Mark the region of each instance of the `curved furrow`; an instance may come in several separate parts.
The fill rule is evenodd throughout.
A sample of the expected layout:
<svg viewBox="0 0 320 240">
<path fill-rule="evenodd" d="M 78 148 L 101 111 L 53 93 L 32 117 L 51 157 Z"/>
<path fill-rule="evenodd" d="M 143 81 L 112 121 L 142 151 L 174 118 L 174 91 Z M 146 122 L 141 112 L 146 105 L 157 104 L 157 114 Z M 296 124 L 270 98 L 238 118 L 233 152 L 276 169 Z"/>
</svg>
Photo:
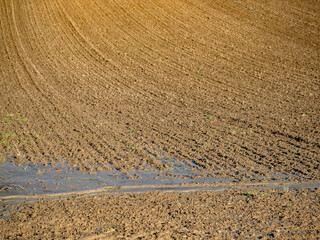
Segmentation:
<svg viewBox="0 0 320 240">
<path fill-rule="evenodd" d="M 23 68 L 28 76 L 33 85 L 36 89 L 43 97 L 43 99 L 47 99 L 47 101 L 51 104 L 53 103 L 52 102 L 48 100 L 48 96 L 50 96 L 50 92 L 45 92 L 46 88 L 41 88 L 40 84 L 41 83 L 36 81 L 38 77 L 39 79 L 40 77 L 42 84 L 44 81 L 45 83 L 44 78 L 37 68 L 33 63 L 26 53 L 26 51 L 22 42 L 20 34 L 16 20 L 15 9 L 14 3 L 15 2 L 11 1 L 11 9 L 13 30 L 13 36 L 16 41 L 17 53 Z M 49 84 L 45 87 L 49 87 L 51 91 L 52 89 Z"/>
<path fill-rule="evenodd" d="M 117 83 L 121 83 L 127 88 L 133 90 L 137 92 L 139 92 L 146 97 L 147 96 L 145 92 L 143 92 L 140 90 L 131 86 L 131 84 L 130 86 L 128 81 L 128 83 L 124 83 L 126 82 L 119 80 L 121 79 L 116 79 L 118 80 Z M 103 57 L 103 54 L 101 53 L 98 54 Z M 122 67 L 118 66 L 117 69 L 119 69 Z M 79 32 L 79 30 L 75 30 L 78 32 Z M 84 39 L 83 35 L 82 38 Z M 90 46 L 92 46 L 91 43 Z M 86 49 L 85 46 L 84 49 Z M 86 41 L 88 41 L 87 39 Z M 115 65 L 114 66 L 115 68 Z"/>
<path fill-rule="evenodd" d="M 103 65 L 100 64 L 96 56 L 95 56 L 89 51 L 84 51 L 86 46 L 81 43 L 81 38 L 77 40 L 77 45 L 74 41 L 74 38 L 69 36 L 68 30 L 65 26 L 61 25 L 62 18 L 59 14 L 59 18 L 56 18 L 56 22 L 60 24 L 62 30 L 65 38 L 61 40 L 61 44 L 65 43 L 69 44 L 69 47 L 65 48 L 66 52 L 70 52 L 70 56 L 77 56 L 78 61 L 73 64 L 70 64 L 70 61 L 64 61 L 63 64 L 66 70 L 69 68 L 69 72 L 73 68 L 72 74 L 74 74 L 74 80 L 77 82 L 73 82 L 74 84 L 68 86 L 72 87 L 69 92 L 69 94 L 72 94 L 74 87 L 79 88 L 77 85 L 80 85 L 82 89 L 83 81 L 85 80 L 90 76 L 96 78 L 94 79 L 99 79 L 104 77 L 108 77 L 111 75 L 104 70 L 101 74 Z M 75 65 L 79 63 L 84 66 L 80 68 Z M 52 10 L 55 12 L 60 10 Z M 91 82 L 87 82 L 88 84 L 92 84 Z M 102 88 L 106 86 L 100 85 Z M 90 98 L 90 95 L 86 96 Z M 66 39 L 67 41 L 62 42 Z M 80 56 L 84 59 L 79 58 Z M 79 73 L 79 69 L 81 70 Z M 85 71 L 88 69 L 89 71 Z"/>
<path fill-rule="evenodd" d="M 208 170 L 218 174 L 239 179 L 271 174 L 277 172 L 296 175 L 297 179 L 318 178 L 319 130 L 319 63 L 317 53 L 319 46 L 316 36 L 319 29 L 315 22 L 319 14 L 309 8 L 316 3 L 299 3 L 295 0 L 275 1 L 238 1 L 176 0 L 147 1 L 135 0 L 125 1 L 46 1 L 38 0 L 34 2 L 1 2 L 2 21 L 8 22 L 8 26 L 1 23 L 3 45 L 0 50 L 7 69 L 1 66 L 1 78 L 9 77 L 13 82 L 3 87 L 9 92 L 1 96 L 5 103 L 1 105 L 3 131 L 31 135 L 20 143 L 10 136 L 9 140 L 28 155 L 28 160 L 37 163 L 32 154 L 43 155 L 43 161 L 50 163 L 66 161 L 84 171 L 115 168 L 123 170 L 150 166 L 157 169 L 163 169 L 160 159 L 164 156 L 183 161 L 200 170 Z M 17 101 L 9 96 L 17 90 L 23 91 L 23 97 Z M 21 113 L 29 118 L 27 122 L 14 113 L 28 103 Z"/>
<path fill-rule="evenodd" d="M 65 140 L 61 137 L 58 137 L 57 141 L 58 139 L 58 141 L 62 141 Z M 29 75 L 30 78 L 33 78 L 31 77 L 33 76 Z M 55 133 L 57 134 L 59 135 L 58 136 L 60 135 L 59 134 L 60 133 Z M 39 91 L 42 90 L 38 88 Z M 48 105 L 47 107 L 49 107 Z M 39 118 L 38 120 L 40 120 Z M 38 71 L 37 70 L 37 72 L 38 72 Z"/>
<path fill-rule="evenodd" d="M 258 25 L 253 25 L 253 27 L 251 22 L 247 24 L 250 25 L 251 29 L 250 27 L 251 30 L 250 31 L 246 31 L 244 32 L 248 33 L 252 32 L 252 29 Z M 259 60 L 259 63 L 263 62 L 262 60 L 264 59 L 260 58 L 258 57 L 260 56 L 255 56 L 256 60 Z M 273 65 L 278 63 L 277 62 L 277 61 L 275 61 Z M 246 54 L 244 51 L 242 54 Z M 247 19 L 247 17 L 243 18 L 246 19 Z M 257 33 L 254 34 L 257 35 Z M 249 48 L 248 48 L 249 50 L 251 49 Z M 243 21 L 242 18 L 241 20 Z M 248 12 L 247 10 L 246 12 Z M 244 30 L 243 28 L 242 30 Z M 265 30 L 264 28 L 263 30 Z M 224 7 L 225 9 L 225 6 Z M 250 45 L 250 42 L 249 43 Z"/>
<path fill-rule="evenodd" d="M 45 121 L 47 121 L 48 117 L 48 115 L 52 114 L 52 109 L 55 109 L 56 104 L 51 102 L 53 106 L 52 108 L 48 106 L 47 104 L 46 109 L 42 109 L 40 112 L 43 118 L 42 119 Z M 62 142 L 65 140 L 62 134 L 58 132 L 54 131 L 55 138 L 54 136 L 51 140 L 53 142 Z M 59 93 L 56 92 L 52 92 L 55 97 L 57 97 L 58 95 L 58 101 L 60 100 L 61 102 L 61 98 L 59 99 Z M 62 125 L 68 124 L 68 121 L 63 121 Z M 44 83 L 45 83 L 44 79 L 42 78 L 40 78 L 41 82 Z M 58 110 L 57 112 L 61 114 L 61 111 L 60 113 L 58 108 L 57 110 Z M 41 118 L 40 118 L 36 119 L 41 121 Z M 52 94 L 50 93 L 51 94 L 47 95 L 48 97 Z M 46 87 L 50 85 L 46 84 Z M 47 90 L 45 87 L 43 90 Z M 47 112 L 48 109 L 50 112 Z M 51 108 L 51 112 L 49 109 Z M 47 139 L 50 140 L 50 138 Z M 52 120 L 51 123 L 52 125 Z M 59 125 L 61 126 L 60 123 Z M 34 79 L 36 79 L 35 77 Z M 50 124 L 50 120 L 49 121 Z M 50 116 L 49 118 L 50 119 Z"/>
<path fill-rule="evenodd" d="M 1 8 L 3 11 L 2 17 L 3 16 L 1 27 L 2 25 L 2 35 L 4 38 L 2 47 L 3 46 L 5 49 L 6 55 L 8 60 L 9 60 L 7 68 L 7 70 L 11 70 L 11 68 L 14 73 L 15 79 L 17 81 L 12 81 L 12 83 L 14 83 L 18 82 L 19 88 L 23 90 L 29 97 L 28 99 L 32 100 L 31 96 L 30 98 L 30 93 L 27 91 L 26 86 L 30 83 L 26 82 L 27 77 L 23 75 L 26 74 L 22 71 L 18 61 L 15 58 L 18 52 L 10 26 L 10 24 L 3 24 L 4 22 L 10 23 L 10 15 L 4 2 L 0 2 L 3 4 Z M 16 88 L 12 85 L 12 89 L 8 89 L 8 94 L 13 95 L 13 94 L 12 90 Z M 10 95 L 9 97 L 8 95 L 7 100 L 7 101 L 11 101 Z M 9 104 L 9 106 L 13 106 L 15 104 Z M 5 82 L 2 84 L 6 86 Z M 34 104 L 36 102 L 34 101 L 33 101 Z M 10 75 L 8 75 L 9 79 Z M 2 79 L 2 81 L 6 80 Z M 2 70 L 5 71 L 5 69 Z M 20 76 L 22 75 L 23 77 Z M 0 95 L 3 96 L 5 95 Z"/>
</svg>

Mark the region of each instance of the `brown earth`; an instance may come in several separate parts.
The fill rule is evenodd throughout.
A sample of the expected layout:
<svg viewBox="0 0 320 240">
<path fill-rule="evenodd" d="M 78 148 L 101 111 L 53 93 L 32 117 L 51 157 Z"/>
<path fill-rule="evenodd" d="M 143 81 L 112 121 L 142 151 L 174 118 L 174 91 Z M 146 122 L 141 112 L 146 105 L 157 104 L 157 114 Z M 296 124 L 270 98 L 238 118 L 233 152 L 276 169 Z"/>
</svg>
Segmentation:
<svg viewBox="0 0 320 240">
<path fill-rule="evenodd" d="M 70 165 L 83 171 L 110 170 L 115 168 L 122 171 L 151 168 L 161 170 L 170 169 L 170 165 L 162 164 L 160 158 L 169 158 L 184 162 L 194 168 L 217 177 L 234 178 L 243 182 L 254 181 L 259 177 L 282 173 L 292 176 L 293 180 L 304 181 L 319 179 L 320 143 L 320 0 L 215 0 L 127 0 L 50 0 L 0 0 L 0 162 L 13 159 L 19 163 L 48 164 L 55 165 L 59 163 Z M 0 220 L 0 238 L 25 239 L 98 237 L 111 238 L 201 238 L 246 238 L 312 239 L 319 238 L 319 190 L 305 190 L 295 191 L 258 191 L 248 195 L 236 190 L 221 193 L 203 192 L 190 194 L 174 193 L 158 193 L 106 195 L 55 200 L 19 206 L 19 213 L 12 212 L 13 218 Z"/>
<path fill-rule="evenodd" d="M 86 197 L 79 196 L 51 201 L 42 201 L 18 207 L 18 212 L 14 213 L 12 219 L 6 220 L 0 220 L 0 238 L 7 239 L 282 239 L 320 239 L 320 219 L 319 215 L 320 207 L 320 190 L 305 189 L 284 191 L 268 190 L 261 191 L 257 190 L 231 190 L 221 193 L 208 192 L 188 193 L 159 193 L 155 192 L 139 194 L 105 195 Z"/>
<path fill-rule="evenodd" d="M 274 172 L 297 175 L 297 179 L 306 178 L 319 179 L 320 133 L 319 117 L 320 107 L 319 57 L 320 39 L 320 2 L 315 0 L 258 1 L 254 0 L 238 1 L 178 0 L 144 1 L 140 0 L 122 1 L 97 0 L 93 1 L 25 1 L 1 0 L 0 67 L 1 153 L 14 153 L 18 161 L 53 163 L 65 160 L 82 170 L 107 169 L 113 167 L 125 170 L 134 168 L 143 169 L 148 165 L 159 169 L 165 168 L 156 156 L 174 157 L 188 163 L 195 162 L 197 168 L 217 171 L 218 175 L 240 178 L 249 178 L 253 175 L 269 175 Z"/>
</svg>

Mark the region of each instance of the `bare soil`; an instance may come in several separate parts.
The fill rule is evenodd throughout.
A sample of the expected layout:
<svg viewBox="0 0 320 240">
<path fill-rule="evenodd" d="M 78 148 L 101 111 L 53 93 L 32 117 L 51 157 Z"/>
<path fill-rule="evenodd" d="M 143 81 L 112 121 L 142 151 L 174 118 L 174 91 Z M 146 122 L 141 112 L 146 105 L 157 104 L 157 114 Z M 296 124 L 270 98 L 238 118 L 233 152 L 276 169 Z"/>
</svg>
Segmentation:
<svg viewBox="0 0 320 240">
<path fill-rule="evenodd" d="M 141 239 L 318 239 L 320 235 L 320 220 L 319 216 L 320 206 L 320 191 L 306 189 L 297 191 L 253 190 L 231 190 L 221 193 L 208 192 L 188 193 L 166 193 L 152 192 L 140 194 L 102 195 L 87 197 L 80 196 L 50 201 L 42 200 L 38 202 L 18 207 L 12 218 L 8 220 L 0 219 L 0 238 L 9 239 Z"/>
<path fill-rule="evenodd" d="M 319 179 L 320 134 L 319 33 L 320 6 L 319 1 L 288 0 L 284 1 L 208 1 L 204 0 L 120 1 L 37 1 L 1 1 L 0 11 L 1 27 L 0 67 L 1 153 L 15 152 L 17 160 L 47 163 L 59 162 L 64 159 L 84 170 L 107 169 L 111 166 L 124 170 L 149 166 L 160 169 L 164 168 L 156 156 L 163 155 L 188 162 L 194 161 L 200 169 L 216 170 L 219 174 L 239 178 L 281 172 L 303 178 Z"/>
<path fill-rule="evenodd" d="M 172 169 L 172 165 L 163 163 L 162 158 L 177 160 L 206 175 L 248 182 L 282 173 L 296 181 L 319 180 L 320 144 L 320 2 L 316 0 L 231 0 L 149 0 L 99 0 L 89 1 L 67 0 L 19 0 L 0 0 L 0 161 L 14 160 L 18 164 L 50 165 L 65 164 L 85 172 L 115 169 L 119 171 Z M 233 236 L 241 220 L 228 216 L 226 222 L 220 219 L 217 224 L 232 221 L 229 232 L 217 233 L 214 223 L 205 222 L 213 206 L 202 210 L 189 201 L 182 212 L 162 212 L 171 216 L 164 226 L 157 220 L 151 225 L 143 218 L 137 218 L 138 225 L 133 225 L 134 219 L 125 213 L 118 215 L 131 226 L 127 228 L 119 223 L 106 228 L 114 229 L 114 237 L 138 236 L 140 232 L 133 227 L 139 225 L 147 239 L 163 227 L 175 226 L 168 236 L 179 238 L 184 234 L 194 237 L 189 231 L 195 223 L 200 237 L 205 237 L 203 230 L 210 232 L 208 236 Z M 16 217 L 1 225 L 1 235 L 10 238 L 24 238 L 24 228 L 28 229 L 27 236 L 52 237 L 55 233 L 62 237 L 67 235 L 66 231 L 76 238 L 100 227 L 93 227 L 97 216 L 109 216 L 105 212 L 98 215 L 88 209 L 84 216 L 86 233 L 76 229 L 67 214 L 60 216 L 62 225 L 67 218 L 70 225 L 63 227 L 49 221 L 40 223 L 43 216 L 59 219 L 53 204 L 67 204 L 65 210 L 71 206 L 73 199 L 55 202 L 37 203 L 31 211 L 25 206 L 24 212 L 36 211 L 37 225 L 20 224 Z M 247 202 L 237 204 L 236 198 L 244 198 L 241 194 L 235 192 L 218 195 L 206 193 L 190 194 L 188 199 L 224 199 L 230 197 L 240 216 L 247 216 L 246 211 L 250 209 L 246 227 L 253 228 L 250 222 L 256 216 L 267 230 L 264 210 L 281 209 L 280 196 L 272 194 L 263 202 L 254 200 L 256 211 L 251 210 Z M 143 210 L 133 204 L 147 200 L 149 211 L 152 205 L 147 195 L 135 195 L 107 196 L 73 200 L 83 207 L 87 205 L 98 212 L 101 201 L 119 202 L 122 207 L 128 207 L 128 213 Z M 320 220 L 317 216 L 312 222 L 306 213 L 315 213 L 302 207 L 318 204 L 306 198 L 289 216 L 295 227 L 299 226 L 302 231 L 294 230 L 294 236 L 315 236 L 314 224 Z M 169 199 L 187 199 L 186 195 L 173 194 L 167 195 L 150 193 L 160 214 L 160 206 L 168 206 Z M 187 209 L 193 209 L 201 221 L 191 217 L 193 213 L 187 212 L 190 222 L 182 220 Z M 229 212 L 221 202 L 221 214 Z M 102 209 L 111 210 L 111 205 L 102 205 Z M 171 214 L 176 214 L 180 220 L 176 223 Z M 315 200 L 320 195 L 308 192 Z M 80 209 L 75 220 L 82 219 Z M 297 197 L 292 193 L 286 193 L 288 197 Z M 270 219 L 284 220 L 273 215 Z M 92 225 L 87 218 L 92 214 Z M 34 217 L 26 215 L 28 222 Z"/>
</svg>

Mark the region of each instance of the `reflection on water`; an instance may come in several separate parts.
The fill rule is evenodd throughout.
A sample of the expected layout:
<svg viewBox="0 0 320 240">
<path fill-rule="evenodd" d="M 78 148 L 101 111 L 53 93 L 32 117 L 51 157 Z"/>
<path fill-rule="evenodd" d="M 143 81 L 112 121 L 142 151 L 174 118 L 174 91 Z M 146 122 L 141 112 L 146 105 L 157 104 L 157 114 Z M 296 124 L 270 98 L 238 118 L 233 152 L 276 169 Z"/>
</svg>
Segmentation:
<svg viewBox="0 0 320 240">
<path fill-rule="evenodd" d="M 225 189 L 229 187 L 237 187 L 237 179 L 224 179 L 213 173 L 210 174 L 214 177 L 203 177 L 203 171 L 199 171 L 192 169 L 192 163 L 188 165 L 184 162 L 180 162 L 172 158 L 160 157 L 158 160 L 169 167 L 167 171 L 158 171 L 154 170 L 121 172 L 111 167 L 112 171 L 98 171 L 94 173 L 85 173 L 76 168 L 69 167 L 67 164 L 55 164 L 53 168 L 49 163 L 46 167 L 39 164 L 35 166 L 32 164 L 16 165 L 12 158 L 8 157 L 4 162 L 0 163 L 0 200 L 12 199 L 21 197 L 31 197 L 35 195 L 44 195 L 61 194 L 74 192 L 79 193 L 98 192 L 95 190 L 118 192 L 137 192 L 154 190 L 171 191 L 212 190 L 218 190 Z M 308 185 L 298 184 L 290 186 L 292 187 L 319 187 L 319 182 L 313 182 Z M 273 181 L 273 187 L 283 188 L 278 182 Z M 289 176 L 279 173 L 275 176 L 285 179 Z M 265 185 L 266 188 L 272 185 Z"/>
<path fill-rule="evenodd" d="M 18 166 L 13 162 L 0 163 L 0 197 L 12 195 L 23 195 L 46 194 L 70 192 L 81 191 L 106 187 L 137 186 L 142 189 L 143 186 L 154 185 L 177 185 L 185 183 L 204 183 L 231 182 L 235 179 L 220 179 L 211 177 L 197 178 L 192 178 L 197 176 L 198 173 L 189 171 L 182 167 L 178 167 L 172 163 L 170 171 L 141 171 L 121 172 L 116 170 L 112 171 L 98 171 L 93 174 L 81 172 L 75 168 L 71 168 L 64 165 L 59 164 L 54 167 L 49 165 L 45 167 L 40 165 L 36 167 L 31 164 L 26 164 L 22 166 Z"/>
</svg>

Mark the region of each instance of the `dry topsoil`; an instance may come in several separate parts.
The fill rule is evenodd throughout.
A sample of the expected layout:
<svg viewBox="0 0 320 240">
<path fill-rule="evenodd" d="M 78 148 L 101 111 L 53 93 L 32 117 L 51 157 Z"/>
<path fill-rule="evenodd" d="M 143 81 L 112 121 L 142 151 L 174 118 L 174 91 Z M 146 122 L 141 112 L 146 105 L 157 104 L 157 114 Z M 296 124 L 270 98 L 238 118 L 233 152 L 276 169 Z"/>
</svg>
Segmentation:
<svg viewBox="0 0 320 240">
<path fill-rule="evenodd" d="M 48 201 L 43 200 L 18 207 L 12 207 L 13 214 L 11 219 L 0 219 L 0 239 L 7 239 L 282 239 L 319 239 L 320 235 L 320 189 L 290 190 L 285 191 L 273 190 L 231 190 L 225 192 L 169 193 L 154 192 L 139 194 L 122 194 L 90 196 L 80 196 Z"/>
<path fill-rule="evenodd" d="M 29 163 L 54 166 L 60 163 L 70 165 L 83 171 L 149 169 L 168 170 L 179 161 L 205 173 L 209 172 L 215 176 L 251 181 L 261 177 L 281 173 L 303 181 L 319 179 L 320 133 L 320 37 L 320 2 L 316 0 L 149 0 L 97 0 L 89 1 L 67 0 L 0 0 L 0 158 L 4 161 L 13 160 L 18 163 Z M 189 194 L 175 193 L 156 193 L 88 196 L 40 202 L 20 206 L 12 218 L 0 220 L 0 237 L 9 239 L 118 238 L 237 238 L 319 239 L 319 190 L 244 192 L 232 190 L 224 193 L 202 192 Z M 160 159 L 171 159 L 175 163 L 165 164 Z"/>
<path fill-rule="evenodd" d="M 241 1 L 181 0 L 79 1 L 75 0 L 29 1 L 0 0 L 0 87 L 0 152 L 6 159 L 5 153 L 12 155 L 18 163 L 29 162 L 54 165 L 65 161 L 83 171 L 116 168 L 120 170 L 153 168 L 165 169 L 170 167 L 158 160 L 162 157 L 173 158 L 187 163 L 198 169 L 213 171 L 219 176 L 245 179 L 266 176 L 279 172 L 294 176 L 298 179 L 319 179 L 320 133 L 320 85 L 319 81 L 320 13 L 320 2 L 315 0 L 293 0 L 277 1 L 249 0 Z"/>
</svg>

